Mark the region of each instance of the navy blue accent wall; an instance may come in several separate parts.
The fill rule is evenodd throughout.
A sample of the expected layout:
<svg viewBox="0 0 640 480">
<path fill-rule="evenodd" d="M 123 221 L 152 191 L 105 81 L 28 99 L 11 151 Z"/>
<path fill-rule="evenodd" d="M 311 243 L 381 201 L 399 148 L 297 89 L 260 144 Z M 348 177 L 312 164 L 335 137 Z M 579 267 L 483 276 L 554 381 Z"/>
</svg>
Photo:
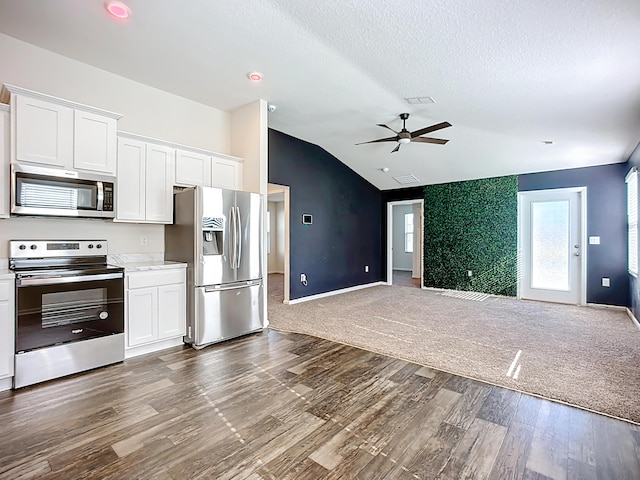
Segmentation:
<svg viewBox="0 0 640 480">
<path fill-rule="evenodd" d="M 624 179 L 629 167 L 626 163 L 601 166 L 519 175 L 518 180 L 519 191 L 524 191 L 587 186 L 587 236 L 600 236 L 601 245 L 587 245 L 587 302 L 592 303 L 623 306 L 629 305 L 629 277 L 627 271 L 627 230 L 626 207 L 626 187 Z M 611 278 L 610 288 L 600 286 L 602 277 Z"/>
<path fill-rule="evenodd" d="M 640 319 L 640 282 L 638 278 L 630 274 L 628 275 L 629 281 L 629 289 L 630 301 L 629 305 L 631 308 L 636 319 Z M 626 173 L 633 167 L 640 168 L 640 143 L 631 155 L 626 166 Z"/>
<path fill-rule="evenodd" d="M 382 191 L 381 214 L 381 223 L 382 227 L 381 234 L 381 280 L 386 282 L 387 278 L 387 207 L 388 202 L 411 200 L 424 200 L 424 186 L 419 186 L 417 187 L 413 187 Z"/>
<path fill-rule="evenodd" d="M 335 290 L 380 281 L 381 235 L 381 192 L 333 156 L 318 146 L 270 129 L 269 134 L 269 182 L 290 187 L 290 266 L 291 282 L 290 299 L 294 299 Z M 313 214 L 313 225 L 303 225 L 301 219 L 303 214 Z M 309 285 L 305 288 L 300 282 L 300 273 L 306 273 Z M 369 272 L 365 274 L 364 265 L 369 265 Z"/>
</svg>

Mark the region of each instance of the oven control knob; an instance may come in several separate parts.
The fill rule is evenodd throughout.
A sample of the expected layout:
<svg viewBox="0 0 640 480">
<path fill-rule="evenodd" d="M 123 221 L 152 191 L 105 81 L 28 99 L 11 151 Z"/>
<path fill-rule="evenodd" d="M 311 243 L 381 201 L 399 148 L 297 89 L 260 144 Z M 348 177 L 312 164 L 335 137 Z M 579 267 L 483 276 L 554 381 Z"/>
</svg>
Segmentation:
<svg viewBox="0 0 640 480">
<path fill-rule="evenodd" d="M 101 249 L 102 247 L 102 245 L 101 244 L 97 244 L 96 247 L 96 248 Z"/>
<path fill-rule="evenodd" d="M 26 245 L 23 244 L 22 243 L 19 247 L 20 250 L 24 250 L 26 249 Z"/>
<path fill-rule="evenodd" d="M 89 244 L 88 247 L 89 249 L 93 249 L 94 247 L 94 245 L 93 244 Z"/>
<path fill-rule="evenodd" d="M 37 249 L 37 245 L 33 244 L 30 246 L 31 251 L 32 250 L 33 250 Z"/>
</svg>

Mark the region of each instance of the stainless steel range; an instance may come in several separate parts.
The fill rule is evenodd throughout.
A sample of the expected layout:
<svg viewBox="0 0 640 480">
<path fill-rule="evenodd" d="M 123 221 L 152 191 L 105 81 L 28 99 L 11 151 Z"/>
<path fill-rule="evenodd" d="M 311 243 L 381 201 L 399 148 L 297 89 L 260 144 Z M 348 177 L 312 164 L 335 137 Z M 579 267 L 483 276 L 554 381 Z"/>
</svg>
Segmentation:
<svg viewBox="0 0 640 480">
<path fill-rule="evenodd" d="M 122 361 L 124 357 L 124 281 L 123 268 L 107 265 L 107 242 L 102 240 L 44 241 L 13 240 L 9 242 L 10 250 L 9 268 L 16 272 L 16 344 L 14 389 L 86 370 Z"/>
</svg>

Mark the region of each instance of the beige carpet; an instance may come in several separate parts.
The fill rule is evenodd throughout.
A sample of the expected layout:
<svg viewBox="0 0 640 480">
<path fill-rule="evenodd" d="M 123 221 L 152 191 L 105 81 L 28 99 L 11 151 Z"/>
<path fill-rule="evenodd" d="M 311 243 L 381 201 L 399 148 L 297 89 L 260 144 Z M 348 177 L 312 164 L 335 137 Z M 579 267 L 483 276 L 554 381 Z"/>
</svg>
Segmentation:
<svg viewBox="0 0 640 480">
<path fill-rule="evenodd" d="M 483 301 L 447 297 L 438 292 L 405 287 L 379 286 L 293 305 L 282 305 L 281 284 L 273 281 L 268 308 L 270 325 L 274 329 L 312 335 L 418 363 L 452 373 L 556 400 L 640 424 L 640 332 L 624 311 L 533 302 L 491 296 Z"/>
</svg>

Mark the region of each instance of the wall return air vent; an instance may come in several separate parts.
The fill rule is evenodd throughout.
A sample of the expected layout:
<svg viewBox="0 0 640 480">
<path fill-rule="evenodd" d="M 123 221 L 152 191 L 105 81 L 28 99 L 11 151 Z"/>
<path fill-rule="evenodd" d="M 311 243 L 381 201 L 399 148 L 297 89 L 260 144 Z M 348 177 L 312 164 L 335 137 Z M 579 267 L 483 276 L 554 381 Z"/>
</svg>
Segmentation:
<svg viewBox="0 0 640 480">
<path fill-rule="evenodd" d="M 406 185 L 420 183 L 420 181 L 412 174 L 407 174 L 405 175 L 395 176 L 393 177 L 398 183 L 402 185 Z"/>
</svg>

